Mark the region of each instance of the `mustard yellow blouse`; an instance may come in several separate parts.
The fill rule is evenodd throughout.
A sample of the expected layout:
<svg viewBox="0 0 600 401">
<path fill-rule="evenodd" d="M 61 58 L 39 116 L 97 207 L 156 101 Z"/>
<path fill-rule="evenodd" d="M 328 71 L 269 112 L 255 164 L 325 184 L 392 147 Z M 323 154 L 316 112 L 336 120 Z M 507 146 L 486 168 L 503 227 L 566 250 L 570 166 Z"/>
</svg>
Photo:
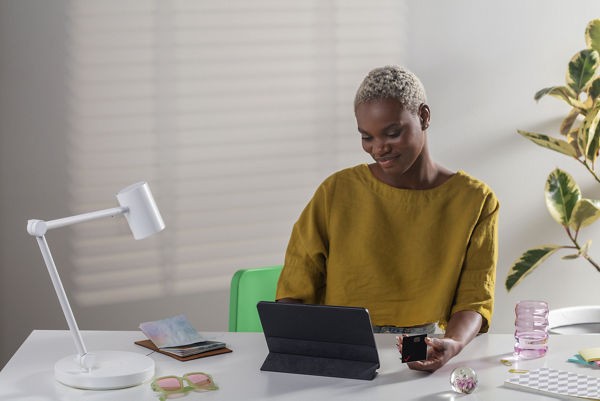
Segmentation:
<svg viewBox="0 0 600 401">
<path fill-rule="evenodd" d="M 366 307 L 369 311 L 373 325 L 413 326 L 436 322 L 444 329 L 451 314 L 463 310 L 474 310 L 483 316 L 482 332 L 487 332 L 492 314 L 497 253 L 497 221 L 499 204 L 494 194 L 488 186 L 460 170 L 440 186 L 426 190 L 397 189 L 375 178 L 367 165 L 363 164 L 333 174 L 321 184 L 293 227 L 277 289 L 276 299 L 289 297 L 300 299 L 305 303 Z"/>
</svg>

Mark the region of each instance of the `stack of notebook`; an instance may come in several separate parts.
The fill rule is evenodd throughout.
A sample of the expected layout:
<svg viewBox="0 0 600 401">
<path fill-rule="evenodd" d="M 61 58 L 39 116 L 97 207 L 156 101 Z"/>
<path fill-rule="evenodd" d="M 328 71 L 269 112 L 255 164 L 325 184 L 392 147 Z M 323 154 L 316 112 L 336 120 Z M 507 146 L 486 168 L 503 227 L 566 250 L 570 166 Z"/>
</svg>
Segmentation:
<svg viewBox="0 0 600 401">
<path fill-rule="evenodd" d="M 600 348 L 589 348 L 580 351 L 572 357 L 567 360 L 570 362 L 581 364 L 589 365 L 595 367 L 600 367 Z"/>
<path fill-rule="evenodd" d="M 207 356 L 232 351 L 225 347 L 226 343 L 218 341 L 211 341 L 203 338 L 191 325 L 184 315 L 181 315 L 157 321 L 140 323 L 140 328 L 148 338 L 149 340 L 136 342 L 136 344 L 141 345 L 159 352 L 172 356 L 177 359 L 182 360 L 195 359 L 196 357 Z"/>
</svg>

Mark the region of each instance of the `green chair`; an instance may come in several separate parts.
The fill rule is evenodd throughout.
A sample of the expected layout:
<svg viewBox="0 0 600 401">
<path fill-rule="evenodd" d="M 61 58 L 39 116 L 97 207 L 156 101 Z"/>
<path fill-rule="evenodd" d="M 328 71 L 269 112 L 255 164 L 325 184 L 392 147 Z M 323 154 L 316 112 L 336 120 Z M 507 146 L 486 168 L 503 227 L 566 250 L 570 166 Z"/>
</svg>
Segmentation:
<svg viewBox="0 0 600 401">
<path fill-rule="evenodd" d="M 231 282 L 230 297 L 229 320 L 229 332 L 263 332 L 256 306 L 259 301 L 274 301 L 275 297 L 277 282 L 283 266 L 273 266 L 271 267 L 255 268 L 238 270 L 234 275 Z"/>
</svg>

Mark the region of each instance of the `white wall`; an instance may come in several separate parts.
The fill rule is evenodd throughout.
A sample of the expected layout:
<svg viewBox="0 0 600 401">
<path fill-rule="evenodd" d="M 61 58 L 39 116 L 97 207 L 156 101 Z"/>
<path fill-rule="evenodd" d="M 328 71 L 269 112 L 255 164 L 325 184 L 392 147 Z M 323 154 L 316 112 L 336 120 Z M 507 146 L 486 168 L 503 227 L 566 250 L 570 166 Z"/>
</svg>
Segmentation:
<svg viewBox="0 0 600 401">
<path fill-rule="evenodd" d="M 46 215 L 62 214 L 66 212 L 64 197 L 66 188 L 65 153 L 66 110 L 64 98 L 65 75 L 64 68 L 65 48 L 64 44 L 65 2 L 33 2 L 1 1 L 0 7 L 0 109 L 0 223 L 0 334 L 1 347 L 0 360 L 1 367 L 34 327 L 53 328 L 66 328 L 65 318 L 60 319 L 60 308 L 52 300 L 55 295 L 40 265 L 36 247 L 24 230 L 27 216 L 36 209 Z M 52 241 L 56 247 L 64 246 L 64 236 L 60 234 Z M 52 308 L 44 307 L 52 302 Z"/>
<path fill-rule="evenodd" d="M 581 186 L 584 198 L 600 199 L 600 186 L 583 167 L 572 159 L 534 145 L 516 133 L 516 128 L 558 135 L 558 127 L 571 108 L 555 98 L 544 98 L 537 105 L 533 99 L 534 92 L 544 87 L 564 84 L 567 63 L 574 54 L 585 47 L 584 31 L 588 21 L 600 17 L 600 3 L 592 1 L 579 1 L 567 4 L 561 1 L 518 1 L 486 2 L 465 0 L 446 2 L 427 1 L 410 2 L 411 39 L 409 58 L 412 68 L 419 73 L 428 91 L 432 112 L 432 120 L 429 137 L 434 158 L 453 170 L 461 169 L 483 180 L 494 189 L 500 201 L 499 244 L 495 310 L 491 331 L 510 332 L 513 328 L 515 303 L 522 299 L 546 299 L 552 308 L 581 304 L 598 304 L 597 293 L 600 275 L 590 264 L 582 260 L 564 261 L 555 254 L 508 294 L 503 286 L 510 265 L 526 250 L 542 244 L 558 244 L 571 245 L 565 232 L 550 216 L 545 207 L 543 193 L 546 177 L 557 166 L 573 175 Z M 600 225 L 583 228 L 580 235 L 584 240 L 597 238 Z M 600 257 L 600 249 L 596 243 L 589 252 L 597 262 Z"/>
<path fill-rule="evenodd" d="M 563 82 L 567 63 L 571 56 L 585 46 L 583 32 L 588 21 L 600 15 L 600 4 L 592 0 L 572 3 L 556 0 L 485 2 L 464 0 L 448 2 L 428 0 L 404 2 L 398 32 L 403 46 L 390 50 L 390 61 L 404 64 L 420 75 L 427 89 L 433 116 L 429 142 L 434 156 L 440 163 L 453 170 L 461 169 L 486 182 L 494 189 L 501 203 L 498 272 L 495 313 L 491 331 L 508 332 L 512 330 L 514 305 L 519 299 L 539 298 L 548 300 L 552 307 L 594 303 L 600 275 L 585 261 L 562 261 L 556 255 L 507 295 L 503 283 L 510 265 L 527 248 L 546 243 L 566 243 L 566 236 L 548 215 L 543 202 L 543 187 L 548 173 L 558 165 L 576 177 L 586 197 L 600 198 L 600 187 L 575 162 L 529 143 L 516 134 L 516 128 L 555 133 L 568 108 L 556 99 L 547 98 L 536 104 L 532 96 L 538 89 Z M 0 272 L 0 367 L 4 364 L 32 329 L 65 329 L 66 325 L 34 240 L 25 233 L 25 221 L 31 217 L 50 218 L 69 215 L 69 189 L 68 136 L 69 129 L 68 48 L 69 3 L 61 1 L 4 1 L 0 3 Z M 177 296 L 84 307 L 73 304 L 81 329 L 135 329 L 140 322 L 179 313 L 190 314 L 200 330 L 227 330 L 228 290 L 220 285 L 213 288 Z M 61 271 L 68 291 L 75 287 L 69 259 L 69 233 L 56 231 L 50 240 L 58 265 L 67 267 Z M 365 160 L 356 141 L 357 150 L 344 155 L 343 162 L 359 163 Z M 584 229 L 582 237 L 594 238 L 600 228 Z M 380 63 L 380 59 L 360 60 L 374 67 Z M 293 209 L 286 218 L 292 222 L 300 211 Z M 600 260 L 600 252 L 592 246 L 591 254 Z"/>
</svg>

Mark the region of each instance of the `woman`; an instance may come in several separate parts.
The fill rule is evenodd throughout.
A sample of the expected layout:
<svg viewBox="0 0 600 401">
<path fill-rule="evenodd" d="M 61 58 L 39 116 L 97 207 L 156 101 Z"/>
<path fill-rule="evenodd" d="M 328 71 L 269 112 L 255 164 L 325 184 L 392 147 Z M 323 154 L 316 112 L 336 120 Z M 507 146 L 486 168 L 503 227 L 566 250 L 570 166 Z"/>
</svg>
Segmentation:
<svg viewBox="0 0 600 401">
<path fill-rule="evenodd" d="M 370 72 L 359 87 L 354 102 L 355 114 L 363 148 L 374 159 L 374 163 L 360 165 L 337 172 L 322 183 L 294 226 L 278 285 L 276 298 L 281 302 L 297 302 L 364 307 L 369 310 L 375 332 L 416 333 L 433 333 L 436 321 L 445 332 L 442 338 L 427 339 L 429 347 L 427 360 L 409 363 L 411 369 L 435 371 L 465 347 L 478 332 L 487 332 L 492 314 L 497 252 L 497 220 L 499 204 L 489 186 L 461 171 L 454 173 L 434 162 L 429 154 L 426 134 L 431 114 L 422 84 L 414 74 L 401 67 L 387 66 Z"/>
</svg>

